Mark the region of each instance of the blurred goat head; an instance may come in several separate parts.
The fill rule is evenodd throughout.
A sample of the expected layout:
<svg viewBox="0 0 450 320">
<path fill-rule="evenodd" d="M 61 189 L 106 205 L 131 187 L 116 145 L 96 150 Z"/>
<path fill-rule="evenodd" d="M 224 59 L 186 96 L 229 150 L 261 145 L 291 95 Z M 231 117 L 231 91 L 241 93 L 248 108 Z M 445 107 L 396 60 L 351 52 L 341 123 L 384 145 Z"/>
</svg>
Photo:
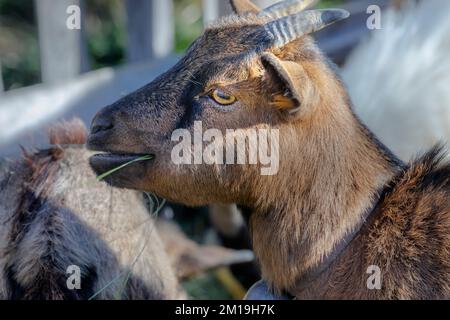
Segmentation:
<svg viewBox="0 0 450 320">
<path fill-rule="evenodd" d="M 153 192 L 168 199 L 190 205 L 202 205 L 212 203 L 245 202 L 252 198 L 256 185 L 261 185 L 261 179 L 272 179 L 261 176 L 257 166 L 215 166 L 203 164 L 187 165 L 175 165 L 171 159 L 171 154 L 176 143 L 170 138 L 176 129 L 186 129 L 193 134 L 195 122 L 201 121 L 203 130 L 215 128 L 224 134 L 229 129 L 276 128 L 280 133 L 280 168 L 289 166 L 295 146 L 287 140 L 295 139 L 306 148 L 314 148 L 307 141 L 317 126 L 335 117 L 337 101 L 347 97 L 328 62 L 309 35 L 331 24 L 348 17 L 348 12 L 339 9 L 305 10 L 316 2 L 312 0 L 286 0 L 262 10 L 248 0 L 232 0 L 231 4 L 236 14 L 225 18 L 210 27 L 191 45 L 183 59 L 170 70 L 143 88 L 99 112 L 93 121 L 88 145 L 91 149 L 107 153 L 91 157 L 91 165 L 97 173 L 102 173 L 144 154 L 154 154 L 154 161 L 137 163 L 114 174 L 107 181 L 118 187 L 138 189 Z M 299 130 L 299 123 L 307 124 Z"/>
</svg>

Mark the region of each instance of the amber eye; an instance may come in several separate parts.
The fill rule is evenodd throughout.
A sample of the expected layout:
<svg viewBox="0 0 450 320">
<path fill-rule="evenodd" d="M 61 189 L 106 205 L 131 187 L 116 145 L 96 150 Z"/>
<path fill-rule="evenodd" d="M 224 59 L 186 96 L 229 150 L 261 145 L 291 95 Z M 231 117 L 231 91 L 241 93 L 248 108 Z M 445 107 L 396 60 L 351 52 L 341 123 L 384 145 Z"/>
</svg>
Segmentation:
<svg viewBox="0 0 450 320">
<path fill-rule="evenodd" d="M 223 91 L 219 89 L 215 89 L 211 91 L 209 95 L 215 102 L 221 105 L 230 105 L 236 102 L 237 98 L 234 96 L 230 95 Z"/>
</svg>

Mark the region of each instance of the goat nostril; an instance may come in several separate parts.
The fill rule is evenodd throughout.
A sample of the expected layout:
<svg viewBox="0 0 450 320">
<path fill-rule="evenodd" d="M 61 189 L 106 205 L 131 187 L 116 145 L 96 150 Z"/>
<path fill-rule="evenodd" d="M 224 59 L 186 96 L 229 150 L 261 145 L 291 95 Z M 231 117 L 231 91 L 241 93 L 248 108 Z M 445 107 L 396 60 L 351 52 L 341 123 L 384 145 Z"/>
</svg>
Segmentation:
<svg viewBox="0 0 450 320">
<path fill-rule="evenodd" d="M 109 130 L 113 128 L 114 126 L 112 122 L 106 119 L 100 117 L 96 117 L 93 122 L 91 130 L 91 134 L 95 134 L 100 132 Z"/>
<path fill-rule="evenodd" d="M 111 124 L 109 125 L 94 125 L 92 129 L 91 128 L 91 133 L 94 134 L 95 134 L 100 132 L 109 130 L 113 128 L 113 125 Z"/>
</svg>

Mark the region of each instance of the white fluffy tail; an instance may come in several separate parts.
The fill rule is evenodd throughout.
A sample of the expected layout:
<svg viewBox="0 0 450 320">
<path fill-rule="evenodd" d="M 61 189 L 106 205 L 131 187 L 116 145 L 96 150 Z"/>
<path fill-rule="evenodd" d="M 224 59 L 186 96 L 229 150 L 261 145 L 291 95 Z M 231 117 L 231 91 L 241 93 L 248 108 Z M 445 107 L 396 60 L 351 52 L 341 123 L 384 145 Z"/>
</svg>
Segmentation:
<svg viewBox="0 0 450 320">
<path fill-rule="evenodd" d="M 411 5 L 401 11 L 389 10 L 382 14 L 382 30 L 375 30 L 370 40 L 360 45 L 351 55 L 343 71 L 343 78 L 349 89 L 350 94 L 355 105 L 356 112 L 375 134 L 402 159 L 407 160 L 419 152 L 428 149 L 439 141 L 449 142 L 450 138 L 450 20 L 448 16 L 450 12 L 450 1 L 428 0 L 416 5 Z"/>
</svg>

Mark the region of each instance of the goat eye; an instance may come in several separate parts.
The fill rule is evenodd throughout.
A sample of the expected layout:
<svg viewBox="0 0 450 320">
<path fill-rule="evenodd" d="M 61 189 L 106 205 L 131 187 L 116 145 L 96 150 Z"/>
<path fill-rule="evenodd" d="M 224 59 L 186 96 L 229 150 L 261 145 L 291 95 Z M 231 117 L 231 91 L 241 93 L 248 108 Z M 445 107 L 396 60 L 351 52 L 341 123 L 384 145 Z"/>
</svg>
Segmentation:
<svg viewBox="0 0 450 320">
<path fill-rule="evenodd" d="M 230 95 L 223 91 L 219 89 L 216 89 L 212 91 L 209 96 L 217 103 L 221 105 L 230 105 L 236 102 L 237 100 L 238 99 L 234 96 Z"/>
</svg>

